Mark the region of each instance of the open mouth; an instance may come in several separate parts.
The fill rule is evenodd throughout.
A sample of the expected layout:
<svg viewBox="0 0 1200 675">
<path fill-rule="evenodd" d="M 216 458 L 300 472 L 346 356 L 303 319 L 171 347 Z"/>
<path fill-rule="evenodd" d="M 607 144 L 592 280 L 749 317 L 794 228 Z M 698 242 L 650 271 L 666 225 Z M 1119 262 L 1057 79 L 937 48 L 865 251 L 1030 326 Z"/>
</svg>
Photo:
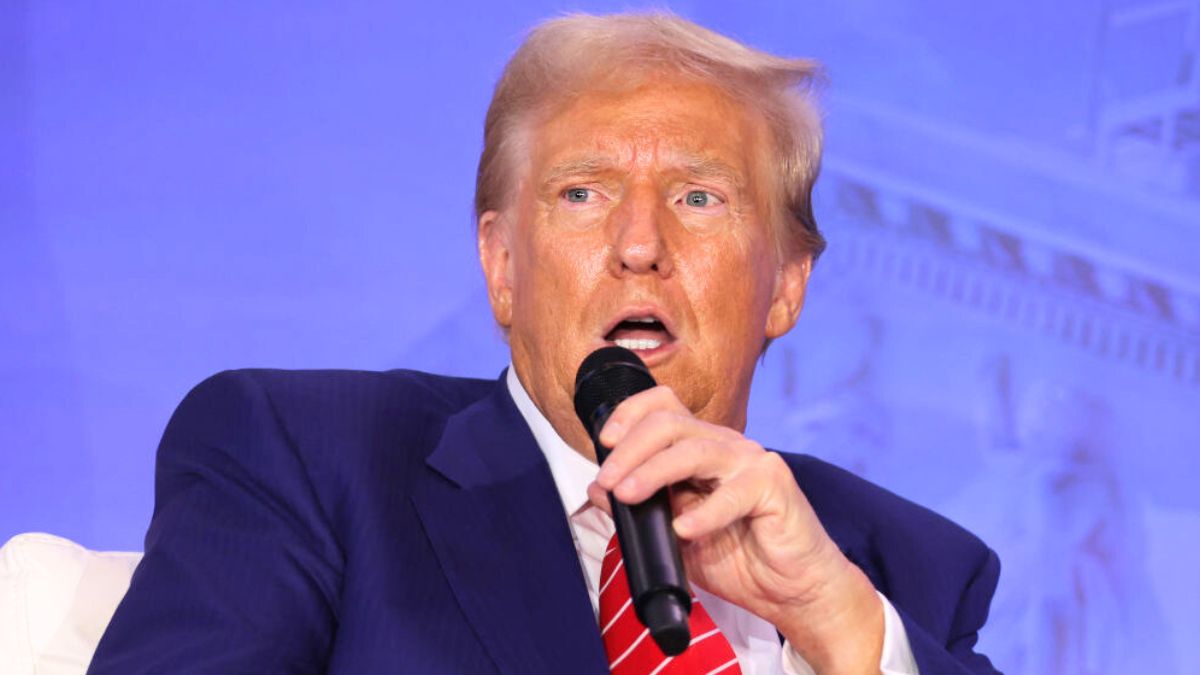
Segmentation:
<svg viewBox="0 0 1200 675">
<path fill-rule="evenodd" d="M 632 316 L 619 321 L 604 337 L 607 342 L 636 352 L 640 354 L 649 354 L 663 349 L 669 346 L 675 339 L 666 326 L 659 318 L 652 315 Z"/>
</svg>

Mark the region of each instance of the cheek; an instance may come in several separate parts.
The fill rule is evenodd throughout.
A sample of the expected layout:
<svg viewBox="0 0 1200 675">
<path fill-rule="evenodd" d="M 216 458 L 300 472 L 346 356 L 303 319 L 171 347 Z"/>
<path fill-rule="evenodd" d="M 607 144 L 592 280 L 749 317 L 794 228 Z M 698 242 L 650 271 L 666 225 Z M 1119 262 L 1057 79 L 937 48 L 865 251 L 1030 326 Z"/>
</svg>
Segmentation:
<svg viewBox="0 0 1200 675">
<path fill-rule="evenodd" d="M 703 252 L 691 259 L 686 276 L 689 281 L 689 296 L 695 299 L 698 321 L 709 328 L 703 332 L 708 338 L 734 344 L 747 343 L 757 350 L 757 339 L 763 336 L 765 321 L 773 289 L 773 258 L 768 250 L 756 243 L 731 237 L 720 242 L 714 241 L 705 246 Z"/>
<path fill-rule="evenodd" d="M 578 324 L 573 318 L 581 315 L 581 305 L 589 296 L 604 268 L 603 249 L 585 236 L 568 236 L 558 231 L 545 233 L 535 233 L 525 238 L 516 283 L 520 296 L 518 300 L 526 312 L 536 312 L 544 317 L 554 317 L 552 331 L 560 333 Z"/>
</svg>

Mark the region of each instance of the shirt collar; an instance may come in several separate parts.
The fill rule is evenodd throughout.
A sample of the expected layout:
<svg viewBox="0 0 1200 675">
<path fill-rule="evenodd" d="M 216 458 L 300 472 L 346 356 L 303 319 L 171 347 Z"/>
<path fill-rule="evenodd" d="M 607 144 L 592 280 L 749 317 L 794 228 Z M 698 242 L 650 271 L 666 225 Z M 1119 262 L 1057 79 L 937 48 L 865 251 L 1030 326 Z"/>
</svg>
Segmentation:
<svg viewBox="0 0 1200 675">
<path fill-rule="evenodd" d="M 516 374 L 511 363 L 506 371 L 506 383 L 510 394 L 519 411 L 529 427 L 547 461 L 568 518 L 588 505 L 587 487 L 595 478 L 598 472 L 598 466 L 578 453 L 565 442 L 530 398 Z"/>
</svg>

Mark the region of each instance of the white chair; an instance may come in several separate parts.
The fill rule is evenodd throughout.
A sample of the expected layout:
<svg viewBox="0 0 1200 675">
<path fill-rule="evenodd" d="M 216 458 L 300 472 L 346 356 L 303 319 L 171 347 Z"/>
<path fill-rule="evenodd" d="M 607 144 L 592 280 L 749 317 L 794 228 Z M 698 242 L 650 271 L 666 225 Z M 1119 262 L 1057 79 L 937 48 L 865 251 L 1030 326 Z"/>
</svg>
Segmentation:
<svg viewBox="0 0 1200 675">
<path fill-rule="evenodd" d="M 15 536 L 0 548 L 0 675 L 77 675 L 85 672 L 100 639 L 118 604 L 128 588 L 131 576 L 141 557 L 140 553 L 91 551 L 67 539 L 43 533 L 28 533 Z"/>
</svg>

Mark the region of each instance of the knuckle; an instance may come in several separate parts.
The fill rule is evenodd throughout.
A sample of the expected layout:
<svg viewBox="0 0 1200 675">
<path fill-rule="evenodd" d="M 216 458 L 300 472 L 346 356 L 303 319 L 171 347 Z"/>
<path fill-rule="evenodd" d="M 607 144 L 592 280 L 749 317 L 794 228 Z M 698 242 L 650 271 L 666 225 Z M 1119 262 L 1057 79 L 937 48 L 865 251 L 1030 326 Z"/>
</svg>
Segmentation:
<svg viewBox="0 0 1200 675">
<path fill-rule="evenodd" d="M 760 453 L 756 460 L 762 470 L 771 475 L 777 475 L 782 473 L 786 473 L 790 474 L 790 470 L 785 461 L 778 453 L 763 451 L 760 446 L 759 451 Z"/>
<path fill-rule="evenodd" d="M 610 420 L 615 419 L 622 420 L 626 417 L 632 415 L 638 407 L 639 401 L 634 397 L 629 397 L 619 403 L 610 415 Z"/>
<path fill-rule="evenodd" d="M 691 439 L 690 440 L 700 454 L 708 456 L 719 456 L 725 452 L 725 444 L 713 439 L 700 437 Z"/>
<path fill-rule="evenodd" d="M 651 391 L 654 391 L 657 399 L 675 409 L 680 410 L 686 410 L 686 408 L 682 403 L 670 385 L 662 384 L 657 386 Z"/>
<path fill-rule="evenodd" d="M 740 513 L 742 508 L 742 498 L 738 491 L 726 487 L 715 492 L 711 498 L 720 500 L 720 504 L 724 506 L 724 510 L 733 513 Z"/>
<path fill-rule="evenodd" d="M 785 472 L 792 473 L 787 467 L 787 462 L 777 453 L 768 453 L 760 447 L 755 442 L 753 447 L 748 447 L 748 452 L 753 453 L 750 460 L 751 464 L 756 470 L 772 474 Z"/>
<path fill-rule="evenodd" d="M 749 458 L 751 462 L 759 461 L 759 450 L 757 444 L 742 437 L 740 437 L 729 443 L 738 454 Z"/>
<path fill-rule="evenodd" d="M 647 416 L 653 424 L 669 431 L 672 437 L 678 437 L 683 426 L 683 417 L 674 411 L 659 409 Z"/>
<path fill-rule="evenodd" d="M 662 425 L 673 424 L 674 420 L 673 414 L 667 411 L 659 409 L 661 410 L 656 410 L 647 416 L 650 421 L 658 425 Z"/>
</svg>

